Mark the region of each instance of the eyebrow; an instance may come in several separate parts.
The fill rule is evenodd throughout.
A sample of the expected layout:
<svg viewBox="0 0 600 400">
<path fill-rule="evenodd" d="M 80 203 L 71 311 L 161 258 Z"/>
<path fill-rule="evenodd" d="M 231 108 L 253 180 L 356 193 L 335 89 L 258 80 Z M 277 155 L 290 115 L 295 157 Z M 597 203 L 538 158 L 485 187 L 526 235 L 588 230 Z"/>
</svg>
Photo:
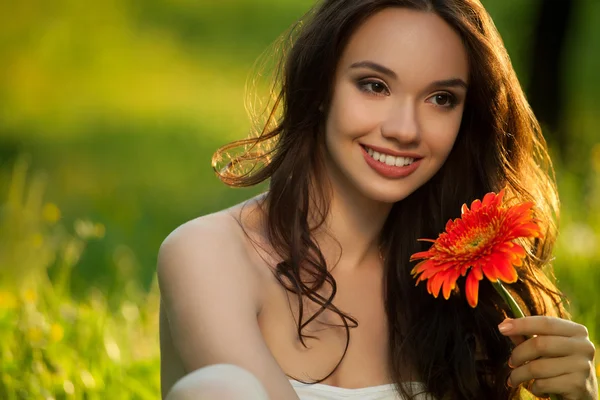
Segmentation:
<svg viewBox="0 0 600 400">
<path fill-rule="evenodd" d="M 365 68 L 370 69 L 388 76 L 397 80 L 397 76 L 395 72 L 388 68 L 379 64 L 375 63 L 371 61 L 359 61 L 361 62 L 356 62 L 349 66 L 350 69 L 359 68 Z"/>
<path fill-rule="evenodd" d="M 349 69 L 360 68 L 365 68 L 370 69 L 388 76 L 394 79 L 398 78 L 396 73 L 390 69 L 384 66 L 371 61 L 359 61 L 361 62 L 356 62 L 350 65 Z M 461 87 L 468 90 L 468 85 L 463 79 L 459 78 L 451 78 L 449 79 L 441 80 L 432 82 L 428 87 L 430 89 L 437 87 L 444 87 L 448 88 L 455 87 Z"/>
<path fill-rule="evenodd" d="M 457 87 L 461 87 L 465 89 L 466 91 L 468 88 L 468 84 L 463 80 L 459 78 L 451 78 L 451 79 L 435 81 L 430 84 L 429 87 L 431 89 L 438 87 L 444 87 L 448 88 Z"/>
</svg>

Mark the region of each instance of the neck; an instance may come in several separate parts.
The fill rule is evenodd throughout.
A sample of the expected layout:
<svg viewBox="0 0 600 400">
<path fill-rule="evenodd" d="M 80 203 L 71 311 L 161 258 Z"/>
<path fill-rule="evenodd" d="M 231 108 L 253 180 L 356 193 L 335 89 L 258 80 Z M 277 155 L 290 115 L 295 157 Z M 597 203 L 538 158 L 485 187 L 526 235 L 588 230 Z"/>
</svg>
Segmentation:
<svg viewBox="0 0 600 400">
<path fill-rule="evenodd" d="M 380 253 L 379 249 L 381 232 L 393 204 L 383 203 L 370 199 L 339 183 L 331 182 L 331 186 L 329 206 L 329 212 L 323 226 L 315 233 L 315 237 L 328 263 L 328 268 L 334 267 L 338 270 L 350 270 L 359 268 L 363 265 L 373 265 L 364 261 L 368 260 L 379 260 Z"/>
</svg>

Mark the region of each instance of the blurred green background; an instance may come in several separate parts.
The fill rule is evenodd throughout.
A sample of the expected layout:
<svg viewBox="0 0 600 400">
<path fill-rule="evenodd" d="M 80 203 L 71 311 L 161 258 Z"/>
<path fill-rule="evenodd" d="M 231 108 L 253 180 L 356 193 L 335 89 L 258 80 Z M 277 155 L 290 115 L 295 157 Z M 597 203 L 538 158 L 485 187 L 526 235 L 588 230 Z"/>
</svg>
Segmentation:
<svg viewBox="0 0 600 400">
<path fill-rule="evenodd" d="M 313 4 L 313 0 L 108 0 L 93 3 L 70 0 L 7 0 L 0 5 L 0 399 L 92 399 L 117 398 L 150 399 L 159 397 L 156 255 L 161 242 L 175 227 L 192 218 L 229 206 L 256 193 L 258 189 L 229 189 L 216 180 L 209 161 L 216 147 L 245 136 L 251 127 L 244 108 L 246 82 L 254 80 L 253 65 L 266 48 Z M 597 100 L 600 86 L 600 2 L 589 0 L 558 2 L 538 0 L 483 0 L 504 39 L 518 74 L 543 124 L 552 149 L 562 201 L 561 235 L 557 246 L 555 267 L 560 286 L 570 298 L 574 319 L 586 325 L 597 344 L 600 338 L 599 305 L 600 259 L 600 117 Z M 559 3 L 558 9 L 547 11 L 547 3 Z"/>
</svg>

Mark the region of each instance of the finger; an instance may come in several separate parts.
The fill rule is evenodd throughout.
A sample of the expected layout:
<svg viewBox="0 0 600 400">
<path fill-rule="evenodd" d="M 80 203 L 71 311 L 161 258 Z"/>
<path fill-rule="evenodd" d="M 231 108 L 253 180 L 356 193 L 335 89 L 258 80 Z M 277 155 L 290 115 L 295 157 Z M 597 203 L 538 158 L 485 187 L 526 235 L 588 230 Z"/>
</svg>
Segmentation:
<svg viewBox="0 0 600 400">
<path fill-rule="evenodd" d="M 499 329 L 502 334 L 508 336 L 521 335 L 525 336 L 542 335 L 546 335 L 572 337 L 588 337 L 588 332 L 586 327 L 571 321 L 555 317 L 541 316 L 529 316 L 516 319 L 506 319 L 499 325 Z"/>
<path fill-rule="evenodd" d="M 582 370 L 584 362 L 578 357 L 574 356 L 568 356 L 570 357 L 547 358 L 532 361 L 514 369 L 511 373 L 509 379 L 510 386 L 515 387 L 520 384 L 535 379 L 543 379 L 556 377 Z"/>
<path fill-rule="evenodd" d="M 526 341 L 528 339 L 524 336 L 519 335 L 515 335 L 513 336 L 509 336 L 509 338 L 515 346 L 515 347 Z"/>
<path fill-rule="evenodd" d="M 526 340 L 515 348 L 511 354 L 509 364 L 512 368 L 517 367 L 530 361 L 543 357 L 559 357 L 577 354 L 593 360 L 594 353 L 593 344 L 588 340 L 577 338 L 572 338 L 560 336 L 537 336 Z"/>
<path fill-rule="evenodd" d="M 511 341 L 515 346 L 515 347 L 519 345 L 525 341 L 526 339 L 527 341 L 527 337 L 520 335 L 511 335 L 513 336 L 508 336 Z M 499 327 L 507 322 L 507 321 L 511 321 L 511 319 L 507 318 L 499 325 Z"/>
<path fill-rule="evenodd" d="M 563 395 L 566 398 L 582 398 L 585 393 L 585 378 L 576 373 L 570 373 L 551 378 L 536 379 L 528 390 L 538 397 L 547 397 L 551 394 Z"/>
</svg>

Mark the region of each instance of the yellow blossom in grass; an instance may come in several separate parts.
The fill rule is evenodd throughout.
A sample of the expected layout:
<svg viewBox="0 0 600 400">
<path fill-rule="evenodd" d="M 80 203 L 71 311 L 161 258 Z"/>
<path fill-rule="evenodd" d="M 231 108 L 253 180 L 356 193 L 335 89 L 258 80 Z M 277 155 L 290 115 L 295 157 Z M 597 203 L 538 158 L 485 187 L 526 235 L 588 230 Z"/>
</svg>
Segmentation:
<svg viewBox="0 0 600 400">
<path fill-rule="evenodd" d="M 64 381 L 63 386 L 65 393 L 70 395 L 74 394 L 75 390 L 75 388 L 74 384 L 68 379 Z"/>
<path fill-rule="evenodd" d="M 26 335 L 28 342 L 33 343 L 31 344 L 36 344 L 40 343 L 43 339 L 44 338 L 44 334 L 41 328 L 37 326 L 35 326 L 28 329 Z"/>
<path fill-rule="evenodd" d="M 37 301 L 37 292 L 34 290 L 30 288 L 31 289 L 26 289 L 23 293 L 23 298 L 25 302 L 31 304 L 35 304 Z"/>
<path fill-rule="evenodd" d="M 101 223 L 95 223 L 89 220 L 79 219 L 75 221 L 74 226 L 76 232 L 78 236 L 84 239 L 99 239 L 104 237 L 105 233 L 105 226 Z"/>
<path fill-rule="evenodd" d="M 51 325 L 50 332 L 50 339 L 54 342 L 59 342 L 64 336 L 64 330 L 62 326 L 59 324 L 55 323 Z"/>
<path fill-rule="evenodd" d="M 39 360 L 33 360 L 31 363 L 31 368 L 33 372 L 37 375 L 41 375 L 40 376 L 46 372 L 46 369 L 44 363 L 43 363 Z"/>
<path fill-rule="evenodd" d="M 96 223 L 95 226 L 95 233 L 96 237 L 100 239 L 104 237 L 106 229 L 105 228 L 104 224 L 100 223 Z"/>
<path fill-rule="evenodd" d="M 3 373 L 0 375 L 0 379 L 2 379 L 2 383 L 6 386 L 4 387 L 14 387 L 15 383 L 15 379 L 10 375 L 7 373 Z"/>
<path fill-rule="evenodd" d="M 4 290 L 0 291 L 0 309 L 5 309 L 9 310 L 16 309 L 18 304 L 17 297 L 12 293 L 8 291 Z"/>
<path fill-rule="evenodd" d="M 52 203 L 48 203 L 43 206 L 42 212 L 42 216 L 43 220 L 49 223 L 54 223 L 58 221 L 61 217 L 61 214 L 60 209 L 54 204 Z"/>
<path fill-rule="evenodd" d="M 113 338 L 107 335 L 106 335 L 104 339 L 104 343 L 106 352 L 110 359 L 117 363 L 121 362 L 121 354 L 119 346 Z"/>
<path fill-rule="evenodd" d="M 43 244 L 44 240 L 43 235 L 39 233 L 35 233 L 31 238 L 32 247 L 37 249 L 41 247 Z"/>
<path fill-rule="evenodd" d="M 96 382 L 92 374 L 87 370 L 82 370 L 80 374 L 81 379 L 86 388 L 91 389 L 95 388 L 96 386 Z"/>
</svg>

